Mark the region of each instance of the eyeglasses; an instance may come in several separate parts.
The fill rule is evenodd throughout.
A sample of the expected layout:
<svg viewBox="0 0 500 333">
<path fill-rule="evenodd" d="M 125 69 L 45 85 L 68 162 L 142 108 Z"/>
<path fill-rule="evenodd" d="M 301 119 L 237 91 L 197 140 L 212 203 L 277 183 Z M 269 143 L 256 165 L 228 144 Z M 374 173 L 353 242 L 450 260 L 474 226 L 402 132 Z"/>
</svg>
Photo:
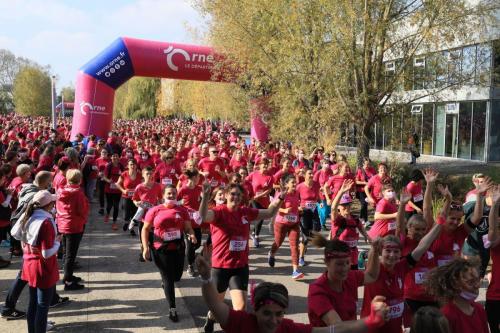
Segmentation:
<svg viewBox="0 0 500 333">
<path fill-rule="evenodd" d="M 217 150 L 214 150 L 210 151 L 210 153 L 218 153 L 218 151 Z"/>
</svg>

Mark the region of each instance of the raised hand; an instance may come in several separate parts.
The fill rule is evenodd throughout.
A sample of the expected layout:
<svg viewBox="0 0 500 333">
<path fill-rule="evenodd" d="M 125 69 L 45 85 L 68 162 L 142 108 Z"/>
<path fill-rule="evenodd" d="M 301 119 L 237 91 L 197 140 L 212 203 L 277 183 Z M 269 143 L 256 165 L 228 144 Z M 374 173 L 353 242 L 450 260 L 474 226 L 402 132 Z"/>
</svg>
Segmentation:
<svg viewBox="0 0 500 333">
<path fill-rule="evenodd" d="M 342 185 L 340 189 L 340 192 L 344 193 L 350 190 L 354 182 L 352 179 L 347 179 L 345 180 L 344 180 Z"/>
<path fill-rule="evenodd" d="M 491 198 L 493 203 L 498 202 L 496 203 L 500 203 L 500 185 L 496 185 L 491 188 Z"/>
<path fill-rule="evenodd" d="M 438 177 L 439 173 L 435 170 L 431 168 L 427 168 L 423 170 L 423 174 L 427 183 L 431 183 L 436 181 Z"/>
<path fill-rule="evenodd" d="M 449 190 L 447 185 L 438 184 L 437 189 L 440 194 L 444 197 L 450 198 L 451 200 L 452 196 L 452 195 L 450 191 Z"/>
<path fill-rule="evenodd" d="M 208 198 L 210 196 L 211 192 L 211 186 L 209 182 L 205 180 L 205 181 L 202 185 L 203 196 Z"/>
<path fill-rule="evenodd" d="M 494 186 L 494 184 L 490 177 L 485 177 L 483 182 L 476 184 L 476 189 L 479 194 L 485 194 L 487 190 L 493 186 Z"/>
<path fill-rule="evenodd" d="M 411 200 L 412 196 L 411 194 L 404 190 L 400 193 L 400 204 L 405 204 L 409 202 Z"/>
</svg>

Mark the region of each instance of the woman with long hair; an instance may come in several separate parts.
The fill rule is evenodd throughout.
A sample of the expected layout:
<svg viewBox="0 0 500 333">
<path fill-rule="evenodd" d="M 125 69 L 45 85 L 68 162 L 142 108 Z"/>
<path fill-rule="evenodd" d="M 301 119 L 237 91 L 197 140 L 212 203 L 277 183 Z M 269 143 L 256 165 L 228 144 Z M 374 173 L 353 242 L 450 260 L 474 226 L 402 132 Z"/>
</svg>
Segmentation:
<svg viewBox="0 0 500 333">
<path fill-rule="evenodd" d="M 138 170 L 137 163 L 135 159 L 129 159 L 127 163 L 127 171 L 122 172 L 116 184 L 118 188 L 122 193 L 122 198 L 124 201 L 124 219 L 123 232 L 127 231 L 130 221 L 137 211 L 137 207 L 134 203 L 132 199 L 136 188 L 142 182 L 142 178 L 141 174 Z M 136 235 L 133 227 L 130 231 L 131 237 Z"/>
<path fill-rule="evenodd" d="M 119 210 L 119 206 L 122 193 L 116 184 L 123 170 L 122 166 L 119 162 L 119 153 L 113 153 L 111 157 L 111 161 L 106 166 L 104 170 L 103 180 L 106 182 L 104 191 L 106 195 L 106 212 L 104 218 L 105 223 L 109 222 L 109 216 L 113 208 L 112 225 L 112 230 L 118 230 L 117 221 Z"/>
</svg>

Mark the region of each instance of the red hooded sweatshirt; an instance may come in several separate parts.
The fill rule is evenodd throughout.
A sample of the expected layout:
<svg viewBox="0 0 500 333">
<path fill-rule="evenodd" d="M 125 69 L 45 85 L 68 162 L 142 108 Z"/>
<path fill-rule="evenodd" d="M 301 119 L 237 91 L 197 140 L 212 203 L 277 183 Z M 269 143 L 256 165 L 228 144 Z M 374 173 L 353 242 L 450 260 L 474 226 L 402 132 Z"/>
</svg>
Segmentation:
<svg viewBox="0 0 500 333">
<path fill-rule="evenodd" d="M 58 192 L 58 198 L 56 202 L 56 207 L 57 213 L 56 220 L 59 232 L 65 234 L 69 234 L 82 233 L 87 220 L 89 209 L 88 201 L 83 191 L 79 185 L 68 184 Z"/>
</svg>

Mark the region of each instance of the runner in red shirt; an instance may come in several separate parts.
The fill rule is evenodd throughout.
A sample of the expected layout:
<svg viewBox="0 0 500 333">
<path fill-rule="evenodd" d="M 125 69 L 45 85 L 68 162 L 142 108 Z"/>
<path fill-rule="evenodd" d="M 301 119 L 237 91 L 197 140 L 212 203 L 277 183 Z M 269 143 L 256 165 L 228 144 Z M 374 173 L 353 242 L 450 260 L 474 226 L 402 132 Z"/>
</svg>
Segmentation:
<svg viewBox="0 0 500 333">
<path fill-rule="evenodd" d="M 378 237 L 383 237 L 387 235 L 395 235 L 397 225 L 396 221 L 398 206 L 396 203 L 396 194 L 392 185 L 390 184 L 385 184 L 382 189 L 383 198 L 377 202 L 375 212 L 375 220 L 374 224 L 368 233 L 371 238 L 374 239 Z"/>
<path fill-rule="evenodd" d="M 223 161 L 218 155 L 219 152 L 215 146 L 211 146 L 209 149 L 209 157 L 202 158 L 198 165 L 198 170 L 199 168 L 201 174 L 209 181 L 211 186 L 214 187 L 225 184 L 226 182 L 225 166 Z"/>
<path fill-rule="evenodd" d="M 119 205 L 122 193 L 116 184 L 123 170 L 122 166 L 119 162 L 119 155 L 117 152 L 112 154 L 111 158 L 111 162 L 107 164 L 104 170 L 103 176 L 103 180 L 106 182 L 105 186 L 104 191 L 106 195 L 106 213 L 104 218 L 104 222 L 107 223 L 109 220 L 109 214 L 111 213 L 111 209 L 113 209 L 113 217 L 112 230 L 118 230 L 118 227 L 116 223 L 118 216 L 119 209 Z"/>
<path fill-rule="evenodd" d="M 422 214 L 424 198 L 424 192 L 423 194 L 422 184 L 424 177 L 421 171 L 417 169 L 413 169 L 410 176 L 411 181 L 406 185 L 406 192 L 411 194 L 411 199 L 408 203 L 405 208 L 406 219 L 409 219 L 412 215 L 417 213 Z"/>
<path fill-rule="evenodd" d="M 178 178 L 182 172 L 179 163 L 174 159 L 174 155 L 171 151 L 167 151 L 161 154 L 162 160 L 158 165 L 155 170 L 154 177 L 155 181 L 163 185 L 163 186 L 172 185 L 176 186 L 178 182 Z"/>
<path fill-rule="evenodd" d="M 490 327 L 491 333 L 500 333 L 500 320 L 498 315 L 500 312 L 500 229 L 499 213 L 500 201 L 500 188 L 497 184 L 496 188 L 491 189 L 492 208 L 490 209 L 489 222 L 488 241 L 486 243 L 490 249 L 490 254 L 492 262 L 491 280 L 486 293 L 486 302 L 485 306 Z"/>
<path fill-rule="evenodd" d="M 317 171 L 314 175 L 313 180 L 319 184 L 322 189 L 325 184 L 329 178 L 333 176 L 333 173 L 330 167 L 330 161 L 326 158 L 321 161 L 321 169 Z M 330 216 L 331 210 L 331 206 L 328 205 L 326 198 L 323 191 L 320 191 L 320 198 L 321 202 L 318 206 L 318 215 L 320 220 L 321 228 L 326 231 L 326 219 Z"/>
<path fill-rule="evenodd" d="M 138 171 L 138 167 L 137 163 L 135 159 L 132 158 L 128 160 L 127 165 L 128 170 L 121 173 L 119 178 L 116 183 L 116 185 L 121 192 L 124 203 L 124 219 L 123 232 L 127 231 L 130 223 L 137 210 L 137 206 L 134 204 L 133 199 L 136 187 L 142 182 L 142 179 L 140 171 Z M 130 231 L 131 237 L 136 235 L 133 227 Z"/>
<path fill-rule="evenodd" d="M 279 210 L 274 223 L 274 241 L 268 255 L 268 263 L 270 267 L 275 267 L 275 255 L 282 244 L 287 235 L 289 239 L 292 263 L 292 278 L 296 280 L 304 277 L 304 274 L 298 270 L 298 258 L 299 254 L 298 249 L 299 235 L 300 231 L 299 224 L 299 215 L 300 199 L 299 194 L 296 190 L 296 180 L 294 175 L 287 175 L 283 183 L 286 188 L 284 195 L 284 200 Z"/>
<path fill-rule="evenodd" d="M 4 186 L 6 177 L 4 173 L 0 168 L 0 231 L 0 241 L 7 240 L 7 236 L 9 233 L 11 224 L 10 222 L 12 211 L 10 204 L 12 197 L 12 189 L 8 189 Z M 3 259 L 0 255 L 0 267 L 3 268 L 9 266 L 11 261 Z"/>
<path fill-rule="evenodd" d="M 169 317 L 171 321 L 176 322 L 179 320 L 176 310 L 175 293 L 175 282 L 179 282 L 183 272 L 185 251 L 184 235 L 185 233 L 192 243 L 197 243 L 196 237 L 192 228 L 189 215 L 187 209 L 177 204 L 177 194 L 174 185 L 166 185 L 164 192 L 164 203 L 149 210 L 144 219 L 144 224 L 141 234 L 142 243 L 150 246 L 143 248 L 143 259 L 148 260 L 153 259 L 154 262 L 161 274 L 164 292 L 170 306 Z M 149 234 L 152 227 L 154 236 L 153 243 L 149 243 L 150 238 Z"/>
<path fill-rule="evenodd" d="M 363 224 L 368 222 L 368 203 L 366 200 L 367 197 L 364 189 L 368 182 L 376 173 L 375 169 L 371 165 L 371 161 L 367 156 L 363 160 L 363 165 L 357 169 L 355 178 L 356 184 L 356 194 L 361 206 L 360 213 L 360 218 Z"/>
<path fill-rule="evenodd" d="M 105 168 L 110 161 L 107 150 L 103 148 L 100 152 L 100 157 L 96 159 L 95 163 L 96 163 L 98 169 L 97 188 L 98 189 L 99 207 L 100 207 L 98 212 L 100 215 L 104 215 L 104 211 L 105 195 L 104 191 L 106 182 L 103 179 Z M 103 146 L 104 146 L 104 142 L 97 144 Z"/>
<path fill-rule="evenodd" d="M 436 268 L 429 272 L 426 282 L 426 286 L 430 293 L 437 298 L 441 299 L 447 303 L 440 309 L 448 320 L 451 332 L 470 333 L 489 333 L 487 317 L 484 307 L 475 301 L 478 296 L 481 279 L 479 272 L 479 262 L 476 260 L 469 260 L 461 258 L 456 258 L 444 265 Z"/>
<path fill-rule="evenodd" d="M 269 174 L 268 170 L 270 163 L 268 159 L 264 158 L 260 160 L 259 169 L 260 170 L 252 172 L 245 180 L 251 182 L 254 195 L 253 200 L 253 207 L 259 209 L 265 209 L 269 207 L 270 201 L 269 197 L 271 192 L 273 188 L 273 177 Z M 259 236 L 263 223 L 263 219 L 260 219 L 254 226 L 252 233 L 252 241 L 255 248 L 259 247 Z"/>
<path fill-rule="evenodd" d="M 327 271 L 320 276 L 316 281 L 310 284 L 307 298 L 308 302 L 308 314 L 310 323 L 315 327 L 321 327 L 333 325 L 345 321 L 357 320 L 356 312 L 358 296 L 358 287 L 370 284 L 377 280 L 380 268 L 379 257 L 381 249 L 381 242 L 375 242 L 373 243 L 368 256 L 367 268 L 364 272 L 351 270 L 352 263 L 350 246 L 346 243 L 337 239 L 333 240 L 327 240 L 318 233 L 313 239 L 313 244 L 320 248 L 324 247 L 324 258 Z"/>
<path fill-rule="evenodd" d="M 247 163 L 246 157 L 245 159 L 243 156 L 241 150 L 239 150 L 239 149 L 235 151 L 233 156 L 229 163 L 229 168 L 230 172 L 236 172 L 242 167 L 246 167 Z"/>
<path fill-rule="evenodd" d="M 210 267 L 206 259 L 200 256 L 197 259 L 198 269 L 202 278 L 202 292 L 204 299 L 213 315 L 221 325 L 225 332 L 230 333 L 329 333 L 333 332 L 340 333 L 359 333 L 371 331 L 383 325 L 387 310 L 387 306 L 383 301 L 383 297 L 376 297 L 372 303 L 370 317 L 360 320 L 340 323 L 327 327 L 314 327 L 310 325 L 297 323 L 283 317 L 289 304 L 288 291 L 282 284 L 265 282 L 258 285 L 252 292 L 252 303 L 254 311 L 251 315 L 243 310 L 232 309 L 224 303 L 217 293 L 216 285 L 211 280 Z M 206 331 L 204 332 L 212 332 L 213 330 Z"/>
<path fill-rule="evenodd" d="M 367 184 L 364 189 L 367 199 L 366 197 L 367 202 L 371 204 L 374 208 L 376 205 L 382 198 L 382 188 L 384 184 L 389 184 L 393 181 L 390 178 L 387 173 L 388 169 L 386 163 L 380 163 L 378 166 L 378 173 L 370 178 Z"/>
<path fill-rule="evenodd" d="M 364 236 L 365 240 L 371 242 L 372 240 L 367 234 L 359 218 L 351 214 L 351 207 L 352 199 L 349 193 L 350 190 L 355 183 L 351 180 L 345 180 L 333 201 L 332 206 L 332 212 L 331 216 L 332 222 L 332 227 L 330 235 L 330 239 L 338 239 L 343 241 L 350 247 L 351 265 L 351 269 L 356 270 L 358 269 L 358 247 L 359 235 L 358 231 Z"/>
<path fill-rule="evenodd" d="M 187 274 L 192 277 L 195 276 L 194 264 L 195 256 L 195 252 L 201 245 L 202 234 L 200 224 L 201 226 L 201 219 L 198 212 L 201 198 L 202 187 L 198 185 L 199 181 L 199 174 L 197 170 L 192 171 L 187 169 L 183 174 L 189 179 L 186 185 L 182 186 L 177 195 L 177 198 L 182 206 L 183 206 L 187 209 L 191 219 L 191 223 L 196 237 L 196 243 L 193 243 L 189 240 L 187 240 L 187 251 L 186 255 L 188 260 Z"/>
<path fill-rule="evenodd" d="M 213 275 L 218 292 L 222 300 L 228 287 L 229 287 L 234 310 L 243 310 L 245 307 L 249 273 L 248 261 L 249 251 L 248 243 L 250 230 L 250 225 L 252 221 L 270 218 L 276 214 L 284 198 L 280 196 L 266 209 L 259 209 L 241 206 L 241 201 L 244 191 L 241 185 L 235 184 L 229 185 L 225 194 L 227 204 L 208 209 L 211 187 L 206 181 L 203 185 L 203 193 L 199 211 L 203 221 L 210 224 L 212 244 L 213 249 L 212 254 Z M 213 328 L 213 317 L 208 314 L 206 325 Z"/>
</svg>

